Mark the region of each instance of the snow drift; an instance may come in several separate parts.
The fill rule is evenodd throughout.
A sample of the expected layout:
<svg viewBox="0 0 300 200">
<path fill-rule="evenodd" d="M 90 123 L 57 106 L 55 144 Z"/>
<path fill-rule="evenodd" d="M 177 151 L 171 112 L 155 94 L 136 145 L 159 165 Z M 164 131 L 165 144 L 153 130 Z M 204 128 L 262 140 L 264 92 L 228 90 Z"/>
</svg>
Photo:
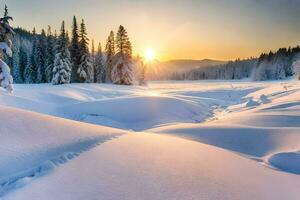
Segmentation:
<svg viewBox="0 0 300 200">
<path fill-rule="evenodd" d="M 31 179 L 52 169 L 56 166 L 66 162 L 71 159 L 77 156 L 82 152 L 96 145 L 119 135 L 124 131 L 114 129 L 96 126 L 48 116 L 21 110 L 0 106 L 0 112 L 5 114 L 0 115 L 0 164 L 0 197 L 9 189 L 22 185 L 24 181 Z"/>
<path fill-rule="evenodd" d="M 0 117 L 0 196 L 6 200 L 24 199 L 62 199 L 146 199 L 260 199 L 299 199 L 299 161 L 300 137 L 299 133 L 300 97 L 300 85 L 296 82 L 272 82 L 260 83 L 234 82 L 206 82 L 165 82 L 150 83 L 148 87 L 131 87 L 102 84 L 76 84 L 53 87 L 49 85 L 16 85 L 14 94 L 3 93 L 0 97 L 0 104 L 34 111 L 56 116 L 54 117 L 7 107 L 0 107 L 0 111 L 5 114 Z M 63 119 L 59 117 L 125 129 L 142 130 L 146 132 L 131 133 L 127 131 Z"/>
<path fill-rule="evenodd" d="M 66 117 L 71 119 L 98 124 L 115 127 L 126 129 L 141 130 L 164 124 L 180 122 L 196 122 L 201 121 L 209 116 L 210 111 L 206 104 L 195 104 L 194 102 L 177 98 L 157 96 L 147 96 L 141 97 L 137 96 L 135 97 L 126 97 L 115 99 L 102 100 L 76 104 L 71 105 L 60 108 L 60 112 Z"/>
</svg>

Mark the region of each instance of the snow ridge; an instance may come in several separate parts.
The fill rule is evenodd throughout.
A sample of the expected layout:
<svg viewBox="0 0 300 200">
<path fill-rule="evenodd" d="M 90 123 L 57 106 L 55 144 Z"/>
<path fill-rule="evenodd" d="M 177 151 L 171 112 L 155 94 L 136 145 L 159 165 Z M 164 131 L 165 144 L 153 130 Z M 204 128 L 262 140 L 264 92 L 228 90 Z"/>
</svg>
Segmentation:
<svg viewBox="0 0 300 200">
<path fill-rule="evenodd" d="M 26 184 L 30 183 L 33 180 L 41 176 L 46 175 L 52 172 L 55 168 L 60 166 L 74 159 L 79 156 L 83 153 L 90 150 L 95 147 L 109 140 L 116 138 L 117 136 L 108 139 L 104 139 L 101 137 L 97 137 L 80 141 L 78 143 L 70 145 L 62 148 L 67 150 L 61 153 L 61 154 L 43 162 L 35 167 L 19 172 L 9 177 L 4 178 L 0 179 L 0 197 L 2 197 L 6 194 L 11 190 L 22 187 Z"/>
</svg>

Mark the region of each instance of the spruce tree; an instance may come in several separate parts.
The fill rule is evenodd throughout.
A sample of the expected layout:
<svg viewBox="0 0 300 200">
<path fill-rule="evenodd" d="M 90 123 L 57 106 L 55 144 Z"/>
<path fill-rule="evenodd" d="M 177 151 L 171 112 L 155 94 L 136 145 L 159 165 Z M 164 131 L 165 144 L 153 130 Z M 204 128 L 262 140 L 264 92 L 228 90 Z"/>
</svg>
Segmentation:
<svg viewBox="0 0 300 200">
<path fill-rule="evenodd" d="M 32 82 L 29 83 L 36 83 L 37 73 L 36 74 L 37 70 L 37 59 L 36 61 L 37 55 L 37 46 L 38 40 L 36 32 L 36 29 L 34 28 L 32 33 L 33 37 L 32 46 L 32 51 L 30 57 L 30 68 L 33 68 L 29 71 L 33 74 L 30 75 L 31 78 L 30 78 Z"/>
<path fill-rule="evenodd" d="M 28 53 L 28 51 L 25 45 L 21 45 L 19 51 L 19 63 L 20 71 L 20 75 L 22 82 L 23 84 L 24 82 L 24 72 L 27 65 L 28 59 L 27 51 Z"/>
<path fill-rule="evenodd" d="M 72 65 L 72 71 L 71 82 L 79 82 L 79 78 L 77 72 L 79 67 L 80 61 L 80 50 L 79 37 L 79 33 L 77 20 L 75 16 L 73 18 L 72 30 L 72 34 L 70 48 L 71 57 Z"/>
<path fill-rule="evenodd" d="M 95 52 L 94 39 L 92 39 L 92 45 L 91 56 L 94 57 L 95 57 Z"/>
<path fill-rule="evenodd" d="M 52 73 L 54 65 L 55 55 L 55 39 L 52 33 L 51 28 L 52 27 L 48 26 L 47 37 L 47 46 L 46 50 L 47 54 L 46 58 L 46 62 L 45 67 L 46 65 L 45 74 L 46 81 L 47 83 L 51 82 L 52 78 Z"/>
<path fill-rule="evenodd" d="M 95 56 L 94 73 L 94 82 L 97 83 L 104 83 L 106 80 L 106 68 L 103 62 L 103 55 L 101 45 L 101 43 L 99 43 L 97 52 Z"/>
<path fill-rule="evenodd" d="M 32 55 L 28 54 L 29 53 L 23 52 L 25 53 L 26 65 L 24 71 L 23 78 L 24 76 L 24 82 L 28 84 L 33 83 L 34 83 L 35 79 L 35 70 L 32 64 Z"/>
<path fill-rule="evenodd" d="M 25 55 L 23 55 L 24 63 L 26 62 L 25 68 L 23 74 L 24 82 L 28 84 L 31 83 L 35 83 L 36 79 L 36 59 L 35 60 L 36 56 L 37 44 L 37 39 L 35 27 L 32 32 L 32 47 L 30 52 L 24 52 Z"/>
<path fill-rule="evenodd" d="M 68 44 L 67 37 L 65 29 L 65 24 L 63 20 L 60 33 L 57 43 L 56 48 L 56 52 L 54 65 L 53 72 L 53 77 L 52 82 L 54 85 L 65 84 L 70 83 L 71 75 L 71 62 L 70 53 L 68 48 Z"/>
<path fill-rule="evenodd" d="M 71 45 L 71 41 L 69 36 L 69 32 L 67 30 L 66 33 L 66 37 L 68 49 L 70 49 Z"/>
<path fill-rule="evenodd" d="M 14 37 L 13 44 L 13 48 L 12 67 L 12 75 L 15 83 L 21 83 L 23 82 L 22 77 L 20 63 L 20 39 L 18 35 Z"/>
<path fill-rule="evenodd" d="M 80 45 L 80 62 L 79 67 L 77 71 L 77 73 L 80 79 L 80 82 L 85 83 L 92 83 L 93 81 L 93 63 L 90 54 L 88 46 L 90 44 L 88 43 L 89 39 L 87 38 L 86 27 L 84 21 L 85 20 L 82 20 L 79 37 L 80 39 L 79 43 Z"/>
<path fill-rule="evenodd" d="M 92 43 L 91 56 L 92 61 L 93 65 L 93 77 L 94 75 L 93 79 L 94 83 L 97 83 L 97 76 L 96 78 L 97 71 L 97 67 L 95 61 L 95 52 L 94 39 L 92 39 Z"/>
<path fill-rule="evenodd" d="M 147 66 L 148 65 L 144 64 L 143 58 L 142 58 L 138 55 L 135 62 L 136 62 L 136 64 L 139 68 L 140 72 L 139 77 L 139 84 L 140 86 L 144 86 L 147 85 L 146 79 L 145 78 L 146 74 Z"/>
<path fill-rule="evenodd" d="M 132 49 L 127 32 L 123 26 L 120 26 L 118 31 L 117 34 L 116 41 L 117 53 L 114 58 L 113 64 L 112 75 L 112 79 L 113 83 L 117 84 L 132 85 L 133 83 L 133 67 L 132 54 Z"/>
<path fill-rule="evenodd" d="M 45 83 L 46 81 L 46 66 L 47 46 L 46 42 L 47 42 L 45 30 L 43 28 L 41 34 L 38 38 L 36 53 L 36 59 L 35 57 L 37 68 L 37 74 L 36 83 Z"/>
<path fill-rule="evenodd" d="M 7 56 L 11 58 L 12 56 L 12 52 L 11 47 L 12 49 L 12 43 L 11 41 L 13 40 L 14 32 L 12 28 L 9 23 L 9 20 L 12 20 L 12 17 L 8 16 L 8 10 L 6 4 L 5 7 L 4 17 L 0 19 L 0 34 L 1 41 L 0 62 L 0 87 L 7 89 L 10 93 L 13 89 L 12 85 L 13 81 L 13 77 L 11 75 L 9 66 L 1 59 L 3 59 Z"/>
<path fill-rule="evenodd" d="M 115 32 L 111 31 L 109 36 L 108 37 L 105 50 L 106 52 L 106 82 L 111 83 L 112 81 L 112 73 L 113 63 L 113 59 L 115 55 L 115 38 L 114 33 Z"/>
<path fill-rule="evenodd" d="M 126 29 L 121 25 L 120 24 L 117 34 L 116 39 L 116 43 L 117 53 L 122 53 L 122 54 L 131 56 L 132 52 L 131 42 L 130 42 Z"/>
<path fill-rule="evenodd" d="M 8 9 L 7 5 L 5 5 L 4 12 L 4 18 L 8 17 Z"/>
</svg>

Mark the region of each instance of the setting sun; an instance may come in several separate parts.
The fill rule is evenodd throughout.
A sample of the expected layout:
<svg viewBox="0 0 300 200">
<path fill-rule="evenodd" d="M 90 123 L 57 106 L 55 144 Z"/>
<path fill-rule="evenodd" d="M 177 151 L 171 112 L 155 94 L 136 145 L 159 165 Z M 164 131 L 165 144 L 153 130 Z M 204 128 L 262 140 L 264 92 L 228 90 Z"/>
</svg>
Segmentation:
<svg viewBox="0 0 300 200">
<path fill-rule="evenodd" d="M 155 51 L 152 49 L 147 49 L 145 53 L 145 59 L 148 61 L 153 61 L 155 58 Z"/>
</svg>

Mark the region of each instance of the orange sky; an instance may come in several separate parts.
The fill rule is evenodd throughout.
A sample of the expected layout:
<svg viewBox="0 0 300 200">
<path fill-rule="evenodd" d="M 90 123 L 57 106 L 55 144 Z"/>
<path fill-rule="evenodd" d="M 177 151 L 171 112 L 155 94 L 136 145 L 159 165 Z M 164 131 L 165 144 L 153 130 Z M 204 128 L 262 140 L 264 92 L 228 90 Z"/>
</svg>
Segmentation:
<svg viewBox="0 0 300 200">
<path fill-rule="evenodd" d="M 8 0 L 7 2 L 11 14 L 15 19 L 14 25 L 21 26 L 31 30 L 34 26 L 38 30 L 46 28 L 48 24 L 59 30 L 61 20 L 65 20 L 70 28 L 72 16 L 76 15 L 79 19 L 83 17 L 87 24 L 89 36 L 104 45 L 110 30 L 116 30 L 121 23 L 126 27 L 133 44 L 135 52 L 143 53 L 146 49 L 151 48 L 155 50 L 158 59 L 163 60 L 188 58 L 193 59 L 202 59 L 206 58 L 224 60 L 256 56 L 263 52 L 276 49 L 280 47 L 294 46 L 300 43 L 300 1 L 292 0 L 228 0 L 224 1 L 214 0 L 171 0 L 155 0 L 151 1 L 143 0 L 62 0 L 58 1 L 48 0 Z"/>
</svg>

